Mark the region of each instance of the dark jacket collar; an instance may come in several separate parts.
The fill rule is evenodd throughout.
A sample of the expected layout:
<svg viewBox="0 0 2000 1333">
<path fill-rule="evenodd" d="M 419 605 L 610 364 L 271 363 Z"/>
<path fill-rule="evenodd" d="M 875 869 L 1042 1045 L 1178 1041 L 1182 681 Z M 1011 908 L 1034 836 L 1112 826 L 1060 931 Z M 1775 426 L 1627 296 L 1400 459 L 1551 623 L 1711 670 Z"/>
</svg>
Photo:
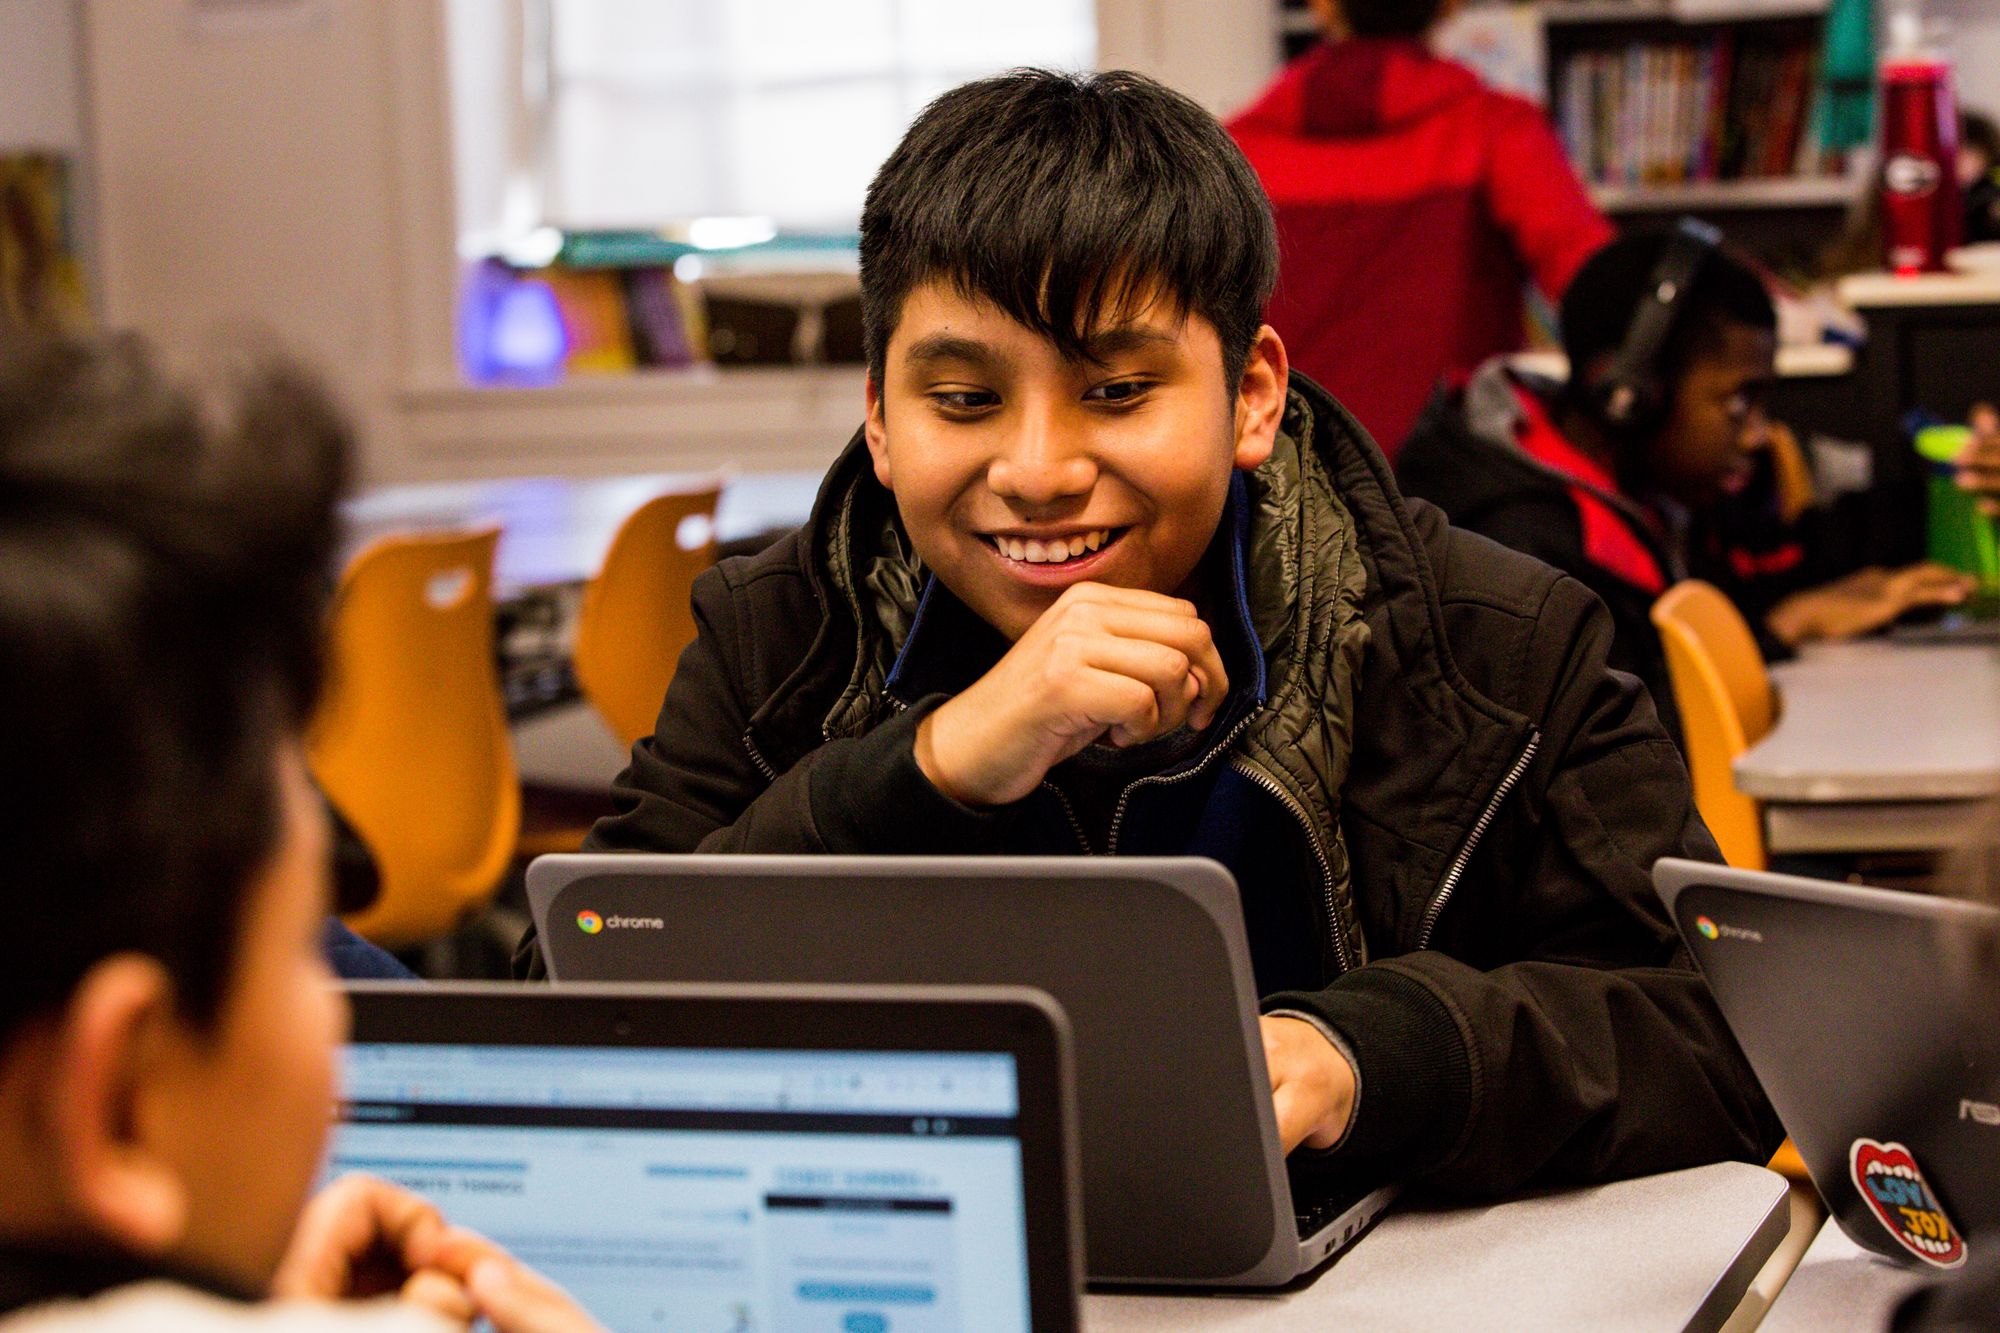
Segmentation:
<svg viewBox="0 0 2000 1333">
<path fill-rule="evenodd" d="M 48 1302 L 67 1299 L 88 1299 L 123 1286 L 149 1281 L 168 1281 L 225 1299 L 248 1303 L 262 1299 L 259 1295 L 213 1277 L 144 1260 L 109 1249 L 67 1250 L 39 1244 L 0 1241 L 0 1316 Z"/>
</svg>

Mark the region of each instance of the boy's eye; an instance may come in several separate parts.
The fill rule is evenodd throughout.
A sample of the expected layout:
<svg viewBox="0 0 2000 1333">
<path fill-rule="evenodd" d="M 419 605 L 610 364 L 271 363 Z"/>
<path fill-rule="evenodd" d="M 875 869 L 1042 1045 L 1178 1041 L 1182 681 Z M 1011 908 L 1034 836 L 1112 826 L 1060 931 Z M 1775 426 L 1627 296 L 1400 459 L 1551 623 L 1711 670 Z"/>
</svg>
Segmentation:
<svg viewBox="0 0 2000 1333">
<path fill-rule="evenodd" d="M 972 413 L 984 410 L 998 404 L 998 395 L 986 390 L 939 390 L 928 395 L 935 404 L 944 410 L 955 413 Z"/>
<path fill-rule="evenodd" d="M 1086 395 L 1086 400 L 1117 404 L 1129 403 L 1141 397 L 1155 384 L 1148 380 L 1119 380 L 1093 387 Z"/>
</svg>

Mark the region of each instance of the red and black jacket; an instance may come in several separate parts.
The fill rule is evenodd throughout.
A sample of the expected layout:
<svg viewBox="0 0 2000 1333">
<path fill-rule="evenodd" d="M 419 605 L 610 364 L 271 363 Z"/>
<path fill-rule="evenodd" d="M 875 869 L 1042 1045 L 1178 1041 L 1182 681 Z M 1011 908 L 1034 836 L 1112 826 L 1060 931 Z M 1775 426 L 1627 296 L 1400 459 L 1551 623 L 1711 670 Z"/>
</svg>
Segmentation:
<svg viewBox="0 0 2000 1333">
<path fill-rule="evenodd" d="M 1777 601 L 1816 579 L 1799 532 L 1779 517 L 1766 468 L 1751 485 L 1706 513 L 1690 517 L 1663 502 L 1644 502 L 1627 493 L 1612 470 L 1571 444 L 1555 426 L 1553 408 L 1561 386 L 1511 369 L 1497 359 L 1468 379 L 1440 388 L 1397 460 L 1397 477 L 1406 494 L 1429 500 L 1444 510 L 1454 527 L 1474 531 L 1554 566 L 1587 585 L 1610 609 L 1615 628 L 1610 664 L 1645 682 L 1670 733 L 1681 736 L 1662 645 L 1649 617 L 1653 602 L 1673 583 L 1690 575 L 1714 583 L 1734 599 L 1756 631 L 1768 657 L 1782 655 L 1782 647 L 1762 628 L 1764 616 Z"/>
</svg>

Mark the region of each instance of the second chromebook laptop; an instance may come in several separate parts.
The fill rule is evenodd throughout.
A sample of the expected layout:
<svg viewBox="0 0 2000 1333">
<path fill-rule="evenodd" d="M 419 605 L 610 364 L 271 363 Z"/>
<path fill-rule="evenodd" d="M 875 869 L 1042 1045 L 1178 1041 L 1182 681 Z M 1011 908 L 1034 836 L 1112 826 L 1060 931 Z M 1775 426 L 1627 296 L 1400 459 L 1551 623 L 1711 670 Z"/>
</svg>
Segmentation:
<svg viewBox="0 0 2000 1333">
<path fill-rule="evenodd" d="M 1097 1282 L 1269 1286 L 1285 1284 L 1342 1250 L 1386 1208 L 1393 1191 L 1358 1181 L 1344 1187 L 1293 1180 L 1279 1143 L 1258 1021 L 1259 1012 L 1237 888 L 1225 868 L 1207 860 L 575 855 L 543 857 L 527 873 L 530 902 L 553 980 L 574 981 L 712 981 L 991 984 L 1034 986 L 1055 996 L 1070 1018 L 1075 1044 L 1082 1146 L 1087 1273 Z"/>
<path fill-rule="evenodd" d="M 345 1051 L 342 1112 L 327 1170 L 381 1175 L 436 1202 L 452 1221 L 485 1233 L 565 1287 L 606 1327 L 621 1333 L 663 1329 L 1073 1333 L 1080 1327 L 1073 1123 L 1062 1015 L 1045 995 L 1016 988 L 620 987 L 373 983 L 352 985 L 353 1035 Z"/>
</svg>

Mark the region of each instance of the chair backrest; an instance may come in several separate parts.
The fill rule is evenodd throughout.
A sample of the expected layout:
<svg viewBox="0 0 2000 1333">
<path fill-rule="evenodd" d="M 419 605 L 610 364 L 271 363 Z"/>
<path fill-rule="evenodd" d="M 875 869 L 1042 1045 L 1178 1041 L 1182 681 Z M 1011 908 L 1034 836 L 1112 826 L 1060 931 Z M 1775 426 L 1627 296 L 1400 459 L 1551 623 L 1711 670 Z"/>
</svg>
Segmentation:
<svg viewBox="0 0 2000 1333">
<path fill-rule="evenodd" d="M 374 905 L 346 919 L 353 930 L 388 948 L 406 948 L 446 934 L 489 900 L 507 870 L 520 823 L 520 796 L 496 665 L 491 575 L 499 531 L 389 537 L 367 548 L 345 570 L 334 602 L 327 692 L 307 738 L 314 777 L 376 856 L 382 889 Z"/>
<path fill-rule="evenodd" d="M 587 585 L 576 629 L 573 660 L 580 688 L 616 736 L 628 746 L 653 732 L 663 699 L 681 654 L 696 636 L 690 596 L 695 578 L 715 561 L 714 518 L 720 489 L 658 496 L 633 513 L 616 533 L 598 575 Z"/>
<path fill-rule="evenodd" d="M 1687 580 L 1671 588 L 1655 603 L 1650 615 L 1664 646 L 1669 677 L 1681 719 L 1697 807 L 1732 867 L 1765 869 L 1766 855 L 1758 803 L 1736 789 L 1733 761 L 1770 731 L 1776 716 L 1776 699 L 1752 629 L 1729 598 L 1707 582 Z"/>
</svg>

